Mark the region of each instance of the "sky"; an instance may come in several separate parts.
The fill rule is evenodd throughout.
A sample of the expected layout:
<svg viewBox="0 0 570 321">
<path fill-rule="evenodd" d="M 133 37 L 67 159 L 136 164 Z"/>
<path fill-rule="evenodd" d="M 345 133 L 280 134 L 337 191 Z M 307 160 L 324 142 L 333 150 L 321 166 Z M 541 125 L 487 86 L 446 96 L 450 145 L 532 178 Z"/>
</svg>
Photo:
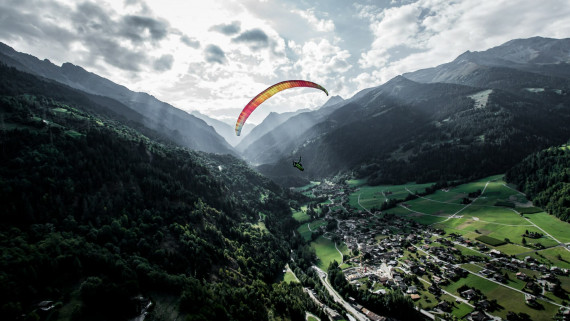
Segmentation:
<svg viewBox="0 0 570 321">
<path fill-rule="evenodd" d="M 178 108 L 188 111 L 196 110 L 211 117 L 233 124 L 245 105 L 258 93 L 273 84 L 287 79 L 301 79 L 315 82 L 325 87 L 331 95 L 339 95 L 346 99 L 363 89 L 380 85 L 398 75 L 448 62 L 467 50 L 482 51 L 513 39 L 537 36 L 560 38 L 570 37 L 570 7 L 566 0 L 374 0 L 321 0 L 311 1 L 297 0 L 115 0 L 111 1 L 69 0 L 0 0 L 0 40 L 15 49 L 58 64 L 70 62 L 136 91 L 146 92 Z M 269 112 L 285 112 L 305 108 L 316 109 L 329 99 L 319 90 L 295 88 L 275 95 L 253 113 L 247 122 L 259 124 Z"/>
</svg>

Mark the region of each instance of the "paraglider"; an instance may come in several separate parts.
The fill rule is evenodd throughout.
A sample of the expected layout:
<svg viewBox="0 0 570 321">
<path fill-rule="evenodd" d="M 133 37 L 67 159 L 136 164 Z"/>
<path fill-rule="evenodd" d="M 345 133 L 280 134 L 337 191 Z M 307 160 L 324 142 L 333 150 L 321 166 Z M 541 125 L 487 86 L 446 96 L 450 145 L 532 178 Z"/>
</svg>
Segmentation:
<svg viewBox="0 0 570 321">
<path fill-rule="evenodd" d="M 296 87 L 310 87 L 322 90 L 328 97 L 328 91 L 323 87 L 313 82 L 301 80 L 290 80 L 286 81 L 283 81 L 269 87 L 260 93 L 251 100 L 244 108 L 240 114 L 236 123 L 235 131 L 237 136 L 240 136 L 241 130 L 244 124 L 247 119 L 256 108 L 266 100 L 277 93 L 283 90 Z"/>
<path fill-rule="evenodd" d="M 298 162 L 293 161 L 293 166 L 300 170 L 300 171 L 304 171 L 304 169 L 301 163 L 301 155 Z"/>
</svg>

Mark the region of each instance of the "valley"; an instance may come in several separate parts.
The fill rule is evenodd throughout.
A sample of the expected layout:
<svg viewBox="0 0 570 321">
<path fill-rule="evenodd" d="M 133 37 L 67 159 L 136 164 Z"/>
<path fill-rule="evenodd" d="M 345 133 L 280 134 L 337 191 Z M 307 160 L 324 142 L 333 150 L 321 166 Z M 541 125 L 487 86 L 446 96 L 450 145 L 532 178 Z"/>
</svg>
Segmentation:
<svg viewBox="0 0 570 321">
<path fill-rule="evenodd" d="M 412 300 L 416 308 L 429 318 L 460 319 L 465 317 L 487 319 L 549 320 L 566 311 L 570 290 L 570 238 L 567 233 L 570 225 L 532 206 L 525 196 L 503 180 L 503 175 L 494 175 L 483 179 L 445 187 L 423 195 L 432 184 L 413 184 L 369 186 L 362 180 L 337 179 L 335 183 L 327 179 L 294 189 L 312 198 L 292 216 L 301 224 L 296 230 L 315 251 L 317 259 L 314 268 L 319 271 L 321 281 L 329 287 L 334 283 L 325 274 L 333 261 L 337 262 L 346 281 L 358 291 L 380 296 L 391 291 L 401 292 Z M 359 313 L 346 309 L 350 316 L 360 320 L 361 312 L 369 309 L 382 315 L 382 311 L 376 311 L 345 296 L 343 304 L 357 309 Z"/>
<path fill-rule="evenodd" d="M 482 52 L 466 52 L 447 64 L 400 75 L 360 90 L 347 99 L 335 95 L 319 106 L 301 104 L 295 111 L 271 112 L 257 127 L 246 123 L 240 139 L 231 125 L 196 111 L 189 113 L 147 94 L 134 91 L 68 62 L 59 66 L 0 43 L 0 255 L 0 315 L 9 320 L 272 320 L 479 320 L 568 320 L 570 287 L 570 155 L 568 147 L 570 132 L 569 39 L 534 38 L 516 39 Z M 222 119 L 233 119 L 233 108 L 221 107 Z M 512 53 L 540 52 L 540 62 L 532 57 Z M 304 171 L 290 166 L 302 156 Z M 241 84 L 243 97 L 249 84 Z"/>
</svg>

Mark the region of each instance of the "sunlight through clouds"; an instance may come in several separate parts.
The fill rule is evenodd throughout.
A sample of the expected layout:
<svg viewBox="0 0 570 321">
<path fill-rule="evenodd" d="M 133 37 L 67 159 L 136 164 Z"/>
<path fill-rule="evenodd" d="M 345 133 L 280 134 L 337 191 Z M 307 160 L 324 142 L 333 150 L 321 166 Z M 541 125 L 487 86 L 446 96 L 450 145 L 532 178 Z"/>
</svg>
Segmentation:
<svg viewBox="0 0 570 321">
<path fill-rule="evenodd" d="M 60 0 L 40 1 L 27 0 L 0 3 L 0 40 L 18 51 L 26 52 L 59 65 L 70 62 L 137 91 L 143 91 L 184 110 L 198 110 L 207 115 L 223 118 L 220 110 L 240 109 L 249 101 L 248 97 L 274 83 L 287 79 L 305 79 L 319 83 L 336 95 L 348 98 L 360 90 L 379 85 L 400 74 L 448 62 L 467 50 L 478 51 L 499 45 L 512 39 L 537 36 L 563 38 L 570 36 L 570 6 L 563 0 L 530 1 L 422 0 L 415 1 L 349 2 L 338 0 L 316 3 L 288 0 L 242 0 L 182 1 L 172 0 L 82 1 Z M 250 121 L 257 124 L 271 111 L 285 112 L 303 108 L 317 108 L 327 100 L 320 95 L 308 96 L 291 94 L 269 100 L 266 110 L 260 110 Z"/>
</svg>

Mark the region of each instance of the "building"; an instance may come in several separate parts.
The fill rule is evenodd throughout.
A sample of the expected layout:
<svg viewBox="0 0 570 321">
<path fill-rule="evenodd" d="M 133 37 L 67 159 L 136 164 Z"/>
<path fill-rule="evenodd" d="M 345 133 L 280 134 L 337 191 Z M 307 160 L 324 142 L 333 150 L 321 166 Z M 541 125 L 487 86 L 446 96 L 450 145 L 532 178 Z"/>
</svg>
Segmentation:
<svg viewBox="0 0 570 321">
<path fill-rule="evenodd" d="M 411 293 L 410 298 L 415 301 L 420 299 L 420 295 L 416 294 L 412 294 Z"/>
<path fill-rule="evenodd" d="M 461 296 L 467 299 L 468 300 L 470 300 L 476 296 L 478 294 L 472 289 L 471 289 L 461 292 Z"/>
<path fill-rule="evenodd" d="M 440 301 L 436 307 L 445 312 L 447 312 L 451 311 L 452 308 L 450 304 L 446 301 Z"/>
<path fill-rule="evenodd" d="M 362 308 L 361 310 L 370 320 L 377 321 L 385 321 L 387 320 L 386 317 L 380 316 L 365 308 Z"/>
<path fill-rule="evenodd" d="M 485 321 L 489 319 L 486 314 L 480 311 L 474 311 L 476 312 L 472 312 L 467 318 L 467 320 L 474 321 Z"/>
</svg>

